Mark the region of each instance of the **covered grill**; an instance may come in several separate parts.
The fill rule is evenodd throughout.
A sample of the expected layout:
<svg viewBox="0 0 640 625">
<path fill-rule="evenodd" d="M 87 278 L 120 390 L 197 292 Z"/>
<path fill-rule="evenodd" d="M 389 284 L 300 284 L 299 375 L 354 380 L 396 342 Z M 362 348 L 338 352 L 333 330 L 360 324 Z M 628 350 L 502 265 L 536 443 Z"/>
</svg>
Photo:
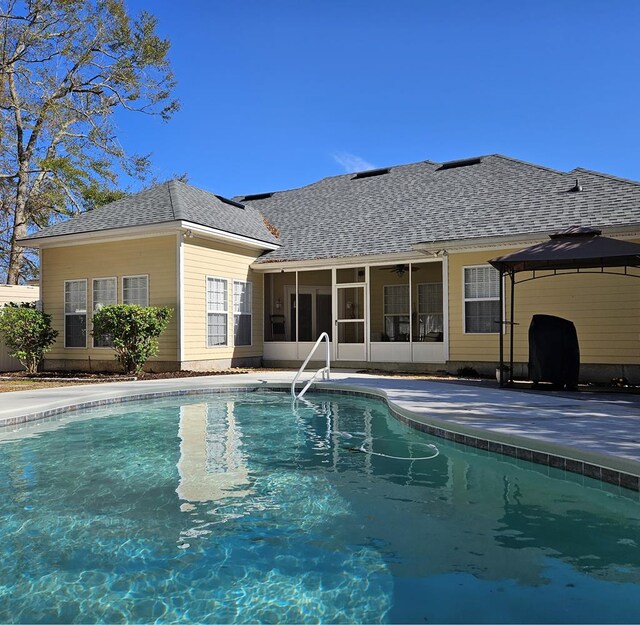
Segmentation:
<svg viewBox="0 0 640 625">
<path fill-rule="evenodd" d="M 571 321 L 555 316 L 540 314 L 535 314 L 529 328 L 529 378 L 535 383 L 542 382 L 550 382 L 559 387 L 575 388 L 578 384 L 580 360 L 579 345 L 575 326 Z"/>
</svg>

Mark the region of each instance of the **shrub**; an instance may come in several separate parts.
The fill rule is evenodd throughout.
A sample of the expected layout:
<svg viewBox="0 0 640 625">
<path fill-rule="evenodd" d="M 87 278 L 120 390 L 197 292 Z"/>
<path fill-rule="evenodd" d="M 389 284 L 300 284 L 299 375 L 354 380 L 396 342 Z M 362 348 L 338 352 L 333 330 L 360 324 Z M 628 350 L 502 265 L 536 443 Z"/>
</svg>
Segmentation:
<svg viewBox="0 0 640 625">
<path fill-rule="evenodd" d="M 112 346 L 115 351 L 115 357 L 122 367 L 125 373 L 139 373 L 147 360 L 158 353 L 158 338 L 166 328 L 171 318 L 173 312 L 171 308 L 165 307 L 143 307 L 136 305 L 110 305 L 103 307 L 96 311 L 93 317 L 93 334 L 97 336 L 109 336 L 112 342 Z"/>
<path fill-rule="evenodd" d="M 18 359 L 25 367 L 29 374 L 34 374 L 47 351 L 49 351 L 59 332 L 51 327 L 51 316 L 36 309 L 35 303 L 21 304 L 10 303 L 0 310 L 0 331 L 9 350 L 10 355 Z"/>
<path fill-rule="evenodd" d="M 477 370 L 470 366 L 463 366 L 457 370 L 457 376 L 463 378 L 479 378 L 480 376 Z"/>
</svg>

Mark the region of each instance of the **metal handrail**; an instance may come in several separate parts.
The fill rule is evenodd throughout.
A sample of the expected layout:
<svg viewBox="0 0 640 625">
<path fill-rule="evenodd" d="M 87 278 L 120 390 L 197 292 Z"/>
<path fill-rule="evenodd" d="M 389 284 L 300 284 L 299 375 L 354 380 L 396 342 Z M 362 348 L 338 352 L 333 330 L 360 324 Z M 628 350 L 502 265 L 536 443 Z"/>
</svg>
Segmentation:
<svg viewBox="0 0 640 625">
<path fill-rule="evenodd" d="M 298 371 L 291 385 L 291 395 L 294 400 L 302 398 L 303 396 L 319 374 L 322 374 L 322 380 L 330 380 L 330 338 L 326 332 L 323 332 L 317 340 L 306 359 Z M 295 387 L 301 375 L 317 349 L 321 343 L 321 342 L 326 339 L 326 366 L 316 371 L 304 387 L 300 393 L 296 395 Z"/>
</svg>

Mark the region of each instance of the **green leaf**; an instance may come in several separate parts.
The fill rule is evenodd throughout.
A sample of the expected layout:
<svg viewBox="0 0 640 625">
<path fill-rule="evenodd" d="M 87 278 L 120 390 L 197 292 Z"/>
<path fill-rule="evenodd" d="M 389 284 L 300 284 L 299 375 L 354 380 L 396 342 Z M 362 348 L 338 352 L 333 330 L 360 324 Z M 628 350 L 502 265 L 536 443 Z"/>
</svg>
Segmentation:
<svg viewBox="0 0 640 625">
<path fill-rule="evenodd" d="M 125 373 L 139 373 L 147 360 L 158 353 L 158 338 L 166 328 L 173 314 L 173 310 L 168 307 L 143 307 L 136 305 L 111 305 L 103 307 L 96 311 L 93 317 L 93 336 L 110 336 L 115 352 L 115 357 L 122 367 Z"/>
<path fill-rule="evenodd" d="M 30 374 L 35 373 L 46 352 L 50 350 L 58 334 L 57 330 L 51 328 L 51 316 L 36 309 L 34 304 L 9 304 L 0 310 L 0 333 L 10 351 L 10 355 L 18 359 L 25 367 Z"/>
</svg>

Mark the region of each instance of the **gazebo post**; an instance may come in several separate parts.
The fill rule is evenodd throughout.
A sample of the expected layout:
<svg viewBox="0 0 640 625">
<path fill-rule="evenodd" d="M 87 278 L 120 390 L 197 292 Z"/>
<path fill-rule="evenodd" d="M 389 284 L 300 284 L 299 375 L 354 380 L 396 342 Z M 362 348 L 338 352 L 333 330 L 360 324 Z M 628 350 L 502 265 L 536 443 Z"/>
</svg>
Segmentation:
<svg viewBox="0 0 640 625">
<path fill-rule="evenodd" d="M 501 267 L 499 270 L 499 377 L 499 383 L 500 387 L 504 387 L 504 378 L 503 363 L 504 365 L 503 352 L 504 338 L 503 334 L 504 322 L 504 304 L 503 281 L 504 274 Z"/>
<path fill-rule="evenodd" d="M 511 281 L 510 306 L 510 320 L 509 324 L 510 332 L 510 352 L 509 379 L 510 383 L 513 383 L 514 379 L 513 380 L 514 372 L 513 374 L 514 354 L 514 300 L 515 278 L 515 271 L 513 270 L 509 273 Z"/>
</svg>

